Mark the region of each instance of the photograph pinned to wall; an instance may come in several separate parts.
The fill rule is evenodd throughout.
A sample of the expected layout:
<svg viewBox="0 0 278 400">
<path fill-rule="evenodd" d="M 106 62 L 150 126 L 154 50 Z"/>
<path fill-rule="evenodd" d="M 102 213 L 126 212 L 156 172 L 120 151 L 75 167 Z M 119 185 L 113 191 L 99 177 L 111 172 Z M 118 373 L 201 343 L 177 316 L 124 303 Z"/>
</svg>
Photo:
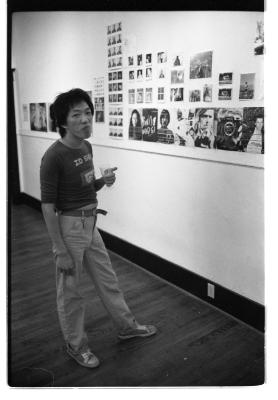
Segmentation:
<svg viewBox="0 0 278 400">
<path fill-rule="evenodd" d="M 201 100 L 201 90 L 197 89 L 193 90 L 190 90 L 189 93 L 189 102 L 200 102 Z"/>
<path fill-rule="evenodd" d="M 166 77 L 166 69 L 164 68 L 159 68 L 158 73 L 158 79 L 165 79 Z"/>
<path fill-rule="evenodd" d="M 122 47 L 123 46 L 119 45 L 115 48 L 115 54 L 118 55 L 122 55 Z"/>
<path fill-rule="evenodd" d="M 171 73 L 171 84 L 180 84 L 184 83 L 184 70 L 182 69 L 180 70 L 172 70 Z"/>
<path fill-rule="evenodd" d="M 95 122 L 98 123 L 103 123 L 104 121 L 104 97 L 96 97 L 94 98 L 95 114 Z"/>
<path fill-rule="evenodd" d="M 165 52 L 158 52 L 157 55 L 157 63 L 159 64 L 168 62 L 167 61 L 167 53 Z"/>
<path fill-rule="evenodd" d="M 182 101 L 184 100 L 184 88 L 180 87 L 176 88 L 171 88 L 170 91 L 170 100 L 171 102 Z"/>
<path fill-rule="evenodd" d="M 115 91 L 113 92 L 117 91 L 117 89 L 118 87 L 116 82 L 112 84 L 112 91 Z"/>
<path fill-rule="evenodd" d="M 123 94 L 121 93 L 120 92 L 117 96 L 117 101 L 118 103 L 122 103 L 123 101 Z"/>
<path fill-rule="evenodd" d="M 203 101 L 206 102 L 212 102 L 212 85 L 206 84 L 205 84 L 203 88 Z"/>
<path fill-rule="evenodd" d="M 244 126 L 243 133 L 241 138 L 241 142 L 244 152 L 260 154 L 264 154 L 264 107 L 247 107 L 243 109 L 243 116 Z"/>
<path fill-rule="evenodd" d="M 255 76 L 255 73 L 249 73 L 247 74 L 241 74 L 240 77 L 240 86 L 239 99 L 242 100 L 246 100 L 253 99 L 254 97 Z"/>
<path fill-rule="evenodd" d="M 199 53 L 193 56 L 190 60 L 190 79 L 210 78 L 212 75 L 212 51 L 209 51 L 205 52 Z"/>
<path fill-rule="evenodd" d="M 122 82 L 118 82 L 117 89 L 118 91 L 122 91 L 123 89 L 123 83 Z"/>
<path fill-rule="evenodd" d="M 168 109 L 161 109 L 163 110 L 159 110 L 158 117 L 157 141 L 157 142 L 162 143 L 169 144 L 173 144 L 174 142 L 174 137 L 173 132 L 168 126 L 170 122 L 170 113 Z"/>
<path fill-rule="evenodd" d="M 144 89 L 142 88 L 137 88 L 137 92 L 136 101 L 138 103 L 143 103 L 144 97 Z"/>
<path fill-rule="evenodd" d="M 177 145 L 189 147 L 195 147 L 194 141 L 194 137 L 195 133 L 193 128 L 194 124 L 194 118 L 195 110 L 190 111 L 183 108 L 174 108 L 170 110 L 170 118 L 171 116 L 169 127 L 172 131 L 174 136 L 174 143 Z"/>
<path fill-rule="evenodd" d="M 153 68 L 149 67 L 147 68 L 146 69 L 146 80 L 151 80 L 152 78 L 152 69 Z"/>
<path fill-rule="evenodd" d="M 231 100 L 232 98 L 232 89 L 230 88 L 221 88 L 220 90 L 219 88 L 218 95 L 218 100 Z"/>
<path fill-rule="evenodd" d="M 175 54 L 173 57 L 172 62 L 172 66 L 175 67 L 182 66 L 184 65 L 184 61 L 183 56 L 182 54 Z"/>
<path fill-rule="evenodd" d="M 29 120 L 29 115 L 28 104 L 24 104 L 23 103 L 22 108 L 23 122 L 28 122 Z"/>
<path fill-rule="evenodd" d="M 47 123 L 48 131 L 51 132 L 57 132 L 58 134 L 59 130 L 58 127 L 56 123 L 55 119 L 52 118 L 51 113 L 51 103 L 47 103 Z"/>
<path fill-rule="evenodd" d="M 262 21 L 257 21 L 256 32 L 256 36 L 254 42 L 254 55 L 263 55 L 264 53 L 264 22 Z"/>
<path fill-rule="evenodd" d="M 47 131 L 47 120 L 46 107 L 46 103 L 30 103 L 29 107 L 30 113 L 30 126 L 31 130 L 36 131 L 48 132 Z"/>
<path fill-rule="evenodd" d="M 140 55 L 137 55 L 137 66 L 142 66 L 143 57 L 142 54 L 138 54 Z"/>
<path fill-rule="evenodd" d="M 219 76 L 219 85 L 223 85 L 232 84 L 233 74 L 232 72 L 227 72 L 223 73 L 220 73 Z"/>
<path fill-rule="evenodd" d="M 118 71 L 117 74 L 117 78 L 118 80 L 122 80 L 122 75 L 123 77 L 122 72 L 123 71 Z"/>
<path fill-rule="evenodd" d="M 104 77 L 97 77 L 99 78 L 94 78 L 94 85 L 93 87 L 94 97 L 99 97 L 104 96 Z M 92 94 L 91 97 L 92 99 Z"/>
<path fill-rule="evenodd" d="M 113 78 L 111 77 L 113 76 L 111 71 L 110 73 L 109 71 L 108 75 L 108 79 L 110 82 Z"/>
<path fill-rule="evenodd" d="M 151 88 L 146 88 L 145 91 L 145 102 L 148 103 L 152 103 L 153 99 L 153 89 Z"/>
<path fill-rule="evenodd" d="M 114 71 L 112 74 L 112 76 L 113 80 L 117 80 L 118 79 L 118 75 L 117 71 Z"/>
<path fill-rule="evenodd" d="M 142 69 L 138 69 L 137 72 L 137 81 L 142 81 L 143 79 L 143 70 Z"/>
<path fill-rule="evenodd" d="M 155 108 L 143 108 L 142 115 L 142 131 L 143 141 L 156 142 L 157 142 L 157 120 L 158 110 Z"/>
<path fill-rule="evenodd" d="M 162 103 L 165 102 L 165 87 L 158 87 L 158 91 L 157 94 L 158 92 L 157 98 L 158 102 Z"/>
<path fill-rule="evenodd" d="M 132 140 L 142 140 L 142 109 L 138 108 L 140 109 L 129 109 L 129 139 Z"/>
<path fill-rule="evenodd" d="M 135 104 L 135 89 L 129 89 L 128 92 L 128 103 L 131 104 Z"/>
<path fill-rule="evenodd" d="M 117 57 L 116 60 L 116 66 L 118 67 L 122 67 L 122 57 Z"/>
<path fill-rule="evenodd" d="M 134 66 L 134 56 L 128 56 L 128 66 Z"/>
<path fill-rule="evenodd" d="M 117 34 L 119 35 L 116 35 L 116 42 L 117 44 L 122 43 L 122 38 L 121 34 Z"/>
<path fill-rule="evenodd" d="M 152 63 L 152 54 L 151 53 L 147 53 L 146 55 L 145 64 L 147 65 L 151 65 Z"/>
<path fill-rule="evenodd" d="M 194 117 L 195 121 L 193 128 L 194 128 L 194 133 L 195 141 L 194 139 L 195 147 L 206 148 L 214 148 L 215 142 L 215 133 L 217 124 L 216 117 L 216 109 L 212 108 L 196 108 Z"/>
<path fill-rule="evenodd" d="M 129 71 L 128 77 L 129 75 L 129 81 L 134 81 L 135 77 L 135 72 L 136 71 L 133 70 Z"/>
<path fill-rule="evenodd" d="M 244 130 L 243 123 L 243 108 L 220 108 L 215 110 L 216 111 L 217 127 L 215 140 L 214 147 L 218 149 L 232 151 L 242 151 L 242 147 L 241 138 Z"/>
</svg>

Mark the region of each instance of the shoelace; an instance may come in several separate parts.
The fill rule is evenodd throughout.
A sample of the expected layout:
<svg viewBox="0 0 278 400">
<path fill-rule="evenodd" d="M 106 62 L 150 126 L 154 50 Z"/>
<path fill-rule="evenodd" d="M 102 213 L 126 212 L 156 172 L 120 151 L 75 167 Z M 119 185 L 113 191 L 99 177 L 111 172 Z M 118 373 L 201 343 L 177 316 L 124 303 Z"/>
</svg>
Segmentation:
<svg viewBox="0 0 278 400">
<path fill-rule="evenodd" d="M 88 351 L 88 352 L 81 353 L 82 358 L 83 357 L 85 362 L 87 363 L 91 360 L 90 359 L 93 355 L 92 353 Z"/>
</svg>

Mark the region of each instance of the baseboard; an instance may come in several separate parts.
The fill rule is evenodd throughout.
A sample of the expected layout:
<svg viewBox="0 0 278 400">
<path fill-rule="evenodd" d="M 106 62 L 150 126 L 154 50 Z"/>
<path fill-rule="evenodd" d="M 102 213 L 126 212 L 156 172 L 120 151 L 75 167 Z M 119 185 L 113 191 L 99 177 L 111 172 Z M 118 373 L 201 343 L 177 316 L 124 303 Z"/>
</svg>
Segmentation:
<svg viewBox="0 0 278 400">
<path fill-rule="evenodd" d="M 164 279 L 220 309 L 241 320 L 258 330 L 264 332 L 265 322 L 265 308 L 264 306 L 234 292 L 188 270 L 181 267 L 145 250 L 138 247 L 104 231 L 100 230 L 102 236 L 107 248 L 145 269 Z M 41 210 L 40 201 L 28 195 L 21 193 L 17 200 L 22 203 L 26 204 L 38 210 Z M 215 298 L 208 297 L 207 292 L 208 282 L 215 286 Z"/>
</svg>

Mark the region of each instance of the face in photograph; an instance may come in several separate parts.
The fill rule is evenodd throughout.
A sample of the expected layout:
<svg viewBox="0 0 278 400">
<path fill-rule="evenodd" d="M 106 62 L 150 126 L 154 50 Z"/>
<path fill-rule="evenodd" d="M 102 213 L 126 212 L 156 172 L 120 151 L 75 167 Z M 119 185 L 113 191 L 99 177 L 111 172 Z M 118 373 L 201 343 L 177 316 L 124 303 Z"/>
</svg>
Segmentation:
<svg viewBox="0 0 278 400">
<path fill-rule="evenodd" d="M 142 69 L 138 69 L 140 70 L 137 70 L 137 80 L 142 80 L 143 76 L 143 72 Z"/>
<path fill-rule="evenodd" d="M 160 120 L 161 128 L 167 129 L 170 121 L 170 116 L 169 111 L 164 109 L 163 111 L 162 109 L 160 116 Z"/>
<path fill-rule="evenodd" d="M 204 112 L 201 113 L 199 117 L 199 125 L 201 130 L 205 129 L 206 130 L 212 130 L 213 126 L 214 118 L 214 110 L 212 109 L 204 109 Z"/>
<path fill-rule="evenodd" d="M 152 54 L 150 53 L 148 54 L 146 54 L 146 65 L 153 63 L 152 62 Z"/>
<path fill-rule="evenodd" d="M 133 56 L 129 56 L 128 59 L 128 65 L 131 66 L 134 64 L 134 60 Z"/>
<path fill-rule="evenodd" d="M 146 68 L 146 77 L 147 79 L 151 79 L 152 77 L 152 68 Z"/>
<path fill-rule="evenodd" d="M 129 71 L 129 80 L 134 80 L 134 71 Z"/>
</svg>

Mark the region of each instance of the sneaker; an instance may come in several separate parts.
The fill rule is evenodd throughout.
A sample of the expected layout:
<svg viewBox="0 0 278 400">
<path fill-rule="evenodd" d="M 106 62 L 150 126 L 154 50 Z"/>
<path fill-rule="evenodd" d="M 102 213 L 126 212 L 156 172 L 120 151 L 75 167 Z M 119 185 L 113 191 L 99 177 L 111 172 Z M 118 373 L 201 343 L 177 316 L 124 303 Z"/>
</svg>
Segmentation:
<svg viewBox="0 0 278 400">
<path fill-rule="evenodd" d="M 157 330 L 155 326 L 151 325 L 140 325 L 136 328 L 131 328 L 121 332 L 118 334 L 118 338 L 122 340 L 131 339 L 131 338 L 140 337 L 148 337 L 153 335 L 157 333 Z"/>
<path fill-rule="evenodd" d="M 81 366 L 89 368 L 93 368 L 98 367 L 100 363 L 97 357 L 91 352 L 89 348 L 79 351 L 74 351 L 68 344 L 67 347 L 67 352 L 71 357 L 75 359 L 75 361 L 81 365 Z"/>
</svg>

